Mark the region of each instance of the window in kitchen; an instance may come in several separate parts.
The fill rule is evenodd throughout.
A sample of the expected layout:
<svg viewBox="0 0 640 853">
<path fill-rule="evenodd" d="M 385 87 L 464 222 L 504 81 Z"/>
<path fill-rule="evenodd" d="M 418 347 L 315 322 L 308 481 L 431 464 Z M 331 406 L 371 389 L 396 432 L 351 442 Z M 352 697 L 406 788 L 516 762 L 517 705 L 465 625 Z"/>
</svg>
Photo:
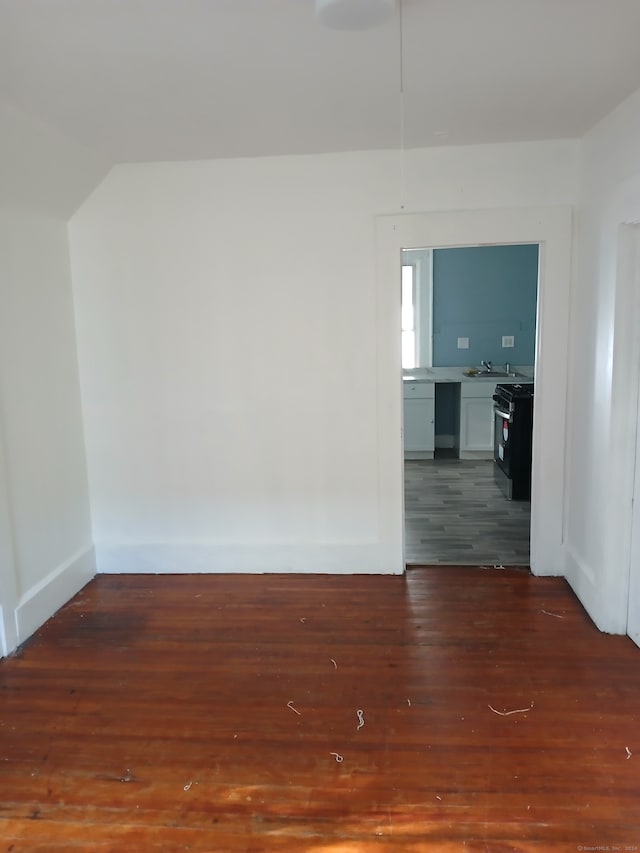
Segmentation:
<svg viewBox="0 0 640 853">
<path fill-rule="evenodd" d="M 402 330 L 402 368 L 407 369 L 416 367 L 416 266 L 412 264 L 403 264 L 401 268 L 401 308 Z"/>
</svg>

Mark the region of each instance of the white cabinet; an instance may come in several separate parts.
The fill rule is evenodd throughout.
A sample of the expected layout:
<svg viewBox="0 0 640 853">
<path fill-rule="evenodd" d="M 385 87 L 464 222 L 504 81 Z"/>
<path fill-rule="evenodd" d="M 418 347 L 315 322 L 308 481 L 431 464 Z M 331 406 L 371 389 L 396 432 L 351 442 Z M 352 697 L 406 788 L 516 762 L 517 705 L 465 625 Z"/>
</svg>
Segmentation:
<svg viewBox="0 0 640 853">
<path fill-rule="evenodd" d="M 493 407 L 493 396 L 495 389 L 495 382 L 483 379 L 461 383 L 460 416 L 460 438 L 459 455 L 461 459 L 493 459 L 494 418 Z"/>
<path fill-rule="evenodd" d="M 434 454 L 435 386 L 433 382 L 416 382 L 404 380 L 403 385 L 404 409 L 404 454 L 406 458 L 421 459 L 432 459 Z"/>
</svg>

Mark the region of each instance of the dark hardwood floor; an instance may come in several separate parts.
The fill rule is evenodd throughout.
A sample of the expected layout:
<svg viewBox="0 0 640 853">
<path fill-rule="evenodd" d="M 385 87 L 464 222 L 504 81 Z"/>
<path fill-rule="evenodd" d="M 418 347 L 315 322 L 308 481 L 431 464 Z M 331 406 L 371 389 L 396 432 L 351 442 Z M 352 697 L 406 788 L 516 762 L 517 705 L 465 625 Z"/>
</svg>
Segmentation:
<svg viewBox="0 0 640 853">
<path fill-rule="evenodd" d="M 640 650 L 627 638 L 599 634 L 563 579 L 534 578 L 524 569 L 441 568 L 411 569 L 405 577 L 268 575 L 102 576 L 95 579 L 11 658 L 0 661 L 0 851 L 312 851 L 316 853 L 367 851 L 541 851 L 638 850 L 640 846 Z"/>
</svg>

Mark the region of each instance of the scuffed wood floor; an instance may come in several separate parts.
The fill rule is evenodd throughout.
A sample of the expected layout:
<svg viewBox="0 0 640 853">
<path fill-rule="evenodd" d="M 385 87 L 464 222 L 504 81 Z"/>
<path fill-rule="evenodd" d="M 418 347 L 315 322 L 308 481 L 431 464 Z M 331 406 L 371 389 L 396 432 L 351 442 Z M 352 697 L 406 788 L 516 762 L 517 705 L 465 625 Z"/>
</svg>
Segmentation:
<svg viewBox="0 0 640 853">
<path fill-rule="evenodd" d="M 15 656 L 0 662 L 0 851 L 140 851 L 311 851 L 315 853 L 359 853 L 363 851 L 521 851 L 638 850 L 640 846 L 640 651 L 628 638 L 600 635 L 562 579 L 533 578 L 524 570 L 446 568 L 413 569 L 406 577 L 265 575 L 257 576 L 104 576 L 96 578 Z"/>
</svg>

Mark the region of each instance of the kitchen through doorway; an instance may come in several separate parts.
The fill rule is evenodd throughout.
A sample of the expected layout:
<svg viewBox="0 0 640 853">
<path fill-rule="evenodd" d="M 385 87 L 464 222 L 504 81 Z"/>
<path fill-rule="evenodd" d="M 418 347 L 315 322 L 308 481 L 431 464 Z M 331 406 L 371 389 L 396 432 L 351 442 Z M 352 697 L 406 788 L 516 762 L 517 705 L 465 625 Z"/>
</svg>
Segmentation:
<svg viewBox="0 0 640 853">
<path fill-rule="evenodd" d="M 401 291 L 404 474 L 404 534 L 405 562 L 409 565 L 530 565 L 531 507 L 530 492 L 516 500 L 507 499 L 494 478 L 494 435 L 496 431 L 493 396 L 497 383 L 534 388 L 536 352 L 540 245 L 535 243 L 414 248 L 402 250 Z"/>
</svg>

